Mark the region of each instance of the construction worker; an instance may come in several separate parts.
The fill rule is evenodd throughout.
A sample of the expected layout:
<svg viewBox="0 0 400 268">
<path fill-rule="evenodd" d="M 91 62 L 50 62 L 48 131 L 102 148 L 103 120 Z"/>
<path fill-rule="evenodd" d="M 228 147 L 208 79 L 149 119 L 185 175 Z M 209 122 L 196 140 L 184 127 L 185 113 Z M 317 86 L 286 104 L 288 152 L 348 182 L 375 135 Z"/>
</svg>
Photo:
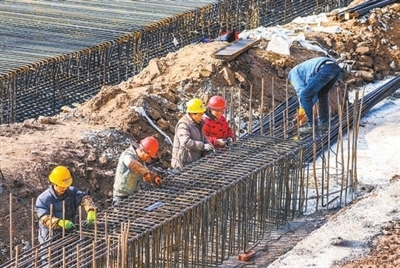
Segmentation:
<svg viewBox="0 0 400 268">
<path fill-rule="evenodd" d="M 120 155 L 116 171 L 113 189 L 113 206 L 132 195 L 138 192 L 139 188 L 139 184 L 142 179 L 146 182 L 156 184 L 158 187 L 162 182 L 162 177 L 154 172 L 148 169 L 145 164 L 153 162 L 153 160 L 157 159 L 157 155 L 159 148 L 159 143 L 154 137 L 150 136 L 143 139 L 137 144 L 133 144 Z"/>
<path fill-rule="evenodd" d="M 304 109 L 307 119 L 307 126 L 300 129 L 300 132 L 305 133 L 311 133 L 313 126 L 313 106 L 319 99 L 319 124 L 316 129 L 326 130 L 329 122 L 329 110 L 328 95 L 329 91 L 337 81 L 341 73 L 341 69 L 335 60 L 328 57 L 318 57 L 310 59 L 295 66 L 288 74 L 288 79 L 295 89 L 299 100 L 300 108 Z"/>
<path fill-rule="evenodd" d="M 214 150 L 214 147 L 209 142 L 202 131 L 203 123 L 203 116 L 206 110 L 206 108 L 202 100 L 197 98 L 195 98 L 188 101 L 186 107 L 186 113 L 178 122 L 175 128 L 175 132 L 172 153 L 172 157 L 171 164 L 172 168 L 179 169 L 201 158 L 207 152 Z"/>
<path fill-rule="evenodd" d="M 75 228 L 75 223 L 78 207 L 81 205 L 87 213 L 87 218 L 86 220 L 88 224 L 93 224 L 95 220 L 95 214 L 96 208 L 92 199 L 87 193 L 80 191 L 76 187 L 71 186 L 73 181 L 70 172 L 66 166 L 56 166 L 51 172 L 49 176 L 49 180 L 51 184 L 49 188 L 39 195 L 36 201 L 35 212 L 39 219 L 39 234 L 38 239 L 40 244 L 50 241 L 60 236 L 62 229 L 70 230 Z"/>
<path fill-rule="evenodd" d="M 226 120 L 225 116 L 223 114 L 226 108 L 225 100 L 220 96 L 214 96 L 209 99 L 207 105 L 207 109 L 203 117 L 204 123 L 202 130 L 208 140 L 216 149 L 225 147 L 226 145 L 231 143 L 235 140 L 233 131 Z"/>
</svg>

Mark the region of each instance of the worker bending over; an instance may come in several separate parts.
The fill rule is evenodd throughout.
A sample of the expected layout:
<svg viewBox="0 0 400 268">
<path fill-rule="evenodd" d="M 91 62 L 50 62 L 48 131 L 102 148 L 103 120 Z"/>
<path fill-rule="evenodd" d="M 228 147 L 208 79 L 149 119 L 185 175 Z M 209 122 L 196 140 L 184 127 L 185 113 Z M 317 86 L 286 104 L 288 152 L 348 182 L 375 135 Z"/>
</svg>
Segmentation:
<svg viewBox="0 0 400 268">
<path fill-rule="evenodd" d="M 120 155 L 119 161 L 118 161 L 113 189 L 113 206 L 132 195 L 138 192 L 140 181 L 143 180 L 148 183 L 153 183 L 158 186 L 162 184 L 162 176 L 161 176 L 150 170 L 146 167 L 146 163 L 150 163 L 157 159 L 157 155 L 159 148 L 159 143 L 154 137 L 150 136 L 143 139 L 137 144 L 134 143 Z"/>
<path fill-rule="evenodd" d="M 328 95 L 329 91 L 337 81 L 341 72 L 341 69 L 334 59 L 327 57 L 316 57 L 308 60 L 297 65 L 289 72 L 288 77 L 289 81 L 293 85 L 298 97 L 300 108 L 304 109 L 307 119 L 307 126 L 299 130 L 303 133 L 311 133 L 313 126 L 313 106 L 319 99 L 319 124 L 316 129 L 325 130 L 328 128 L 329 120 L 329 110 Z"/>
</svg>

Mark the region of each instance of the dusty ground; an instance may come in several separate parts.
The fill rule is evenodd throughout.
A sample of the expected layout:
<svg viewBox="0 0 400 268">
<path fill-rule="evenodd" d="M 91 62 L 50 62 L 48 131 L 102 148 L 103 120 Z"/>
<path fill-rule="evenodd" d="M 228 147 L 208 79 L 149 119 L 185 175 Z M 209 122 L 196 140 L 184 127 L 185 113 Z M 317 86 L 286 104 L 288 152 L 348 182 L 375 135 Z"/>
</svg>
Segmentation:
<svg viewBox="0 0 400 268">
<path fill-rule="evenodd" d="M 190 45 L 163 58 L 155 59 L 138 75 L 116 86 L 104 87 L 96 96 L 86 103 L 66 108 L 57 116 L 40 120 L 28 120 L 23 123 L 0 126 L 0 203 L 9 204 L 9 194 L 12 193 L 13 245 L 21 244 L 22 239 L 31 242 L 31 201 L 48 186 L 47 177 L 53 166 L 62 164 L 71 168 L 75 186 L 90 192 L 100 209 L 109 205 L 114 173 L 119 154 L 126 148 L 131 140 L 138 140 L 149 135 L 154 135 L 161 142 L 160 165 L 165 168 L 169 167 L 171 148 L 166 139 L 135 111 L 134 107 L 143 107 L 154 123 L 172 140 L 176 123 L 183 114 L 185 101 L 193 97 L 199 97 L 205 100 L 215 94 L 223 94 L 228 101 L 233 100 L 227 118 L 236 123 L 239 116 L 242 122 L 249 122 L 248 107 L 251 87 L 253 104 L 253 122 L 257 120 L 261 112 L 267 113 L 286 98 L 286 75 L 295 64 L 320 54 L 301 47 L 297 44 L 293 44 L 290 56 L 276 54 L 265 50 L 269 40 L 263 40 L 259 46 L 244 53 L 231 62 L 220 61 L 211 57 L 212 53 L 227 44 L 218 42 Z M 395 44 L 400 44 L 400 4 L 395 4 L 388 7 L 374 10 L 366 22 L 355 18 L 347 21 L 339 21 L 331 17 L 328 25 L 338 25 L 349 32 L 333 34 L 317 32 L 305 32 L 307 39 L 316 41 L 328 49 L 333 56 L 345 55 L 347 60 L 354 60 L 353 73 L 344 75 L 344 81 L 337 84 L 343 91 L 345 81 L 349 89 L 399 72 L 400 56 Z M 387 249 L 397 245 L 398 237 L 398 223 L 388 227 L 387 235 L 377 243 L 377 249 L 372 256 L 345 267 L 375 267 L 367 265 L 379 261 L 377 268 L 389 264 L 390 258 L 385 258 Z M 10 224 L 10 207 L 7 205 L 0 208 L 0 230 L 0 263 L 9 258 Z M 260 111 L 261 83 L 265 80 L 264 107 Z M 299 31 L 305 27 L 301 25 L 290 24 L 285 27 Z M 243 124 L 240 128 L 240 135 L 246 131 L 247 126 Z M 288 96 L 294 96 L 293 88 L 289 87 Z M 241 92 L 241 108 L 238 103 L 239 88 Z M 239 136 L 238 126 L 234 126 Z M 380 242 L 388 244 L 380 246 Z"/>
</svg>

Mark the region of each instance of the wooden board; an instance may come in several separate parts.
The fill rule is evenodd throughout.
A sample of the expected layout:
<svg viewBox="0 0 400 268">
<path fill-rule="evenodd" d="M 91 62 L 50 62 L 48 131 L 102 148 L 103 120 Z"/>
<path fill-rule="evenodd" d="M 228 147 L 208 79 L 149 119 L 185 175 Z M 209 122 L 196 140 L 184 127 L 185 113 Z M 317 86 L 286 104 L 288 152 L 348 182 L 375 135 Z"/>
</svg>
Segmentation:
<svg viewBox="0 0 400 268">
<path fill-rule="evenodd" d="M 260 43 L 261 40 L 245 39 L 239 39 L 218 50 L 213 53 L 212 56 L 214 58 L 228 61 L 232 60 L 238 56 L 245 51 L 246 51 L 252 47 Z"/>
</svg>

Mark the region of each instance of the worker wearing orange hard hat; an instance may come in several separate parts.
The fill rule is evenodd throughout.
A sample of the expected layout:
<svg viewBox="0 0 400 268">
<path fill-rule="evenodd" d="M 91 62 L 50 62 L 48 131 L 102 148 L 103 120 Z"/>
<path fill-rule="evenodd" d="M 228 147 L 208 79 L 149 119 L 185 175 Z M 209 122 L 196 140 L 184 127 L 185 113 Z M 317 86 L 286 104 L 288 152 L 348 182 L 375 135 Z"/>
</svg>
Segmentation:
<svg viewBox="0 0 400 268">
<path fill-rule="evenodd" d="M 149 183 L 153 183 L 158 186 L 162 184 L 162 177 L 146 167 L 146 163 L 150 163 L 157 158 L 157 154 L 159 149 L 159 144 L 156 138 L 150 136 L 143 139 L 137 144 L 133 144 L 120 155 L 116 171 L 113 189 L 113 205 L 117 204 L 123 200 L 139 191 L 139 184 L 141 180 Z"/>
<path fill-rule="evenodd" d="M 63 228 L 67 230 L 74 229 L 75 227 L 75 220 L 78 208 L 81 205 L 87 213 L 87 223 L 90 224 L 94 223 L 95 219 L 95 214 L 96 208 L 92 199 L 87 193 L 79 190 L 72 185 L 73 181 L 71 174 L 68 168 L 64 166 L 56 166 L 51 172 L 49 176 L 49 180 L 51 184 L 49 188 L 39 195 L 36 201 L 35 208 L 35 212 L 39 219 L 39 234 L 38 239 L 40 244 L 53 240 L 59 237 Z"/>
<path fill-rule="evenodd" d="M 175 132 L 172 153 L 172 157 L 171 164 L 172 168 L 179 169 L 199 159 L 204 156 L 206 152 L 214 150 L 214 148 L 207 139 L 202 131 L 203 123 L 203 116 L 206 110 L 206 107 L 201 99 L 195 98 L 188 101 L 186 105 L 186 113 L 178 122 L 175 128 Z"/>
<path fill-rule="evenodd" d="M 216 149 L 224 147 L 231 143 L 235 140 L 234 133 L 232 129 L 229 125 L 224 115 L 223 114 L 226 108 L 226 104 L 224 98 L 220 96 L 214 96 L 209 99 L 207 105 L 207 109 L 203 117 L 204 123 L 202 128 L 203 132 L 209 141 Z"/>
</svg>

